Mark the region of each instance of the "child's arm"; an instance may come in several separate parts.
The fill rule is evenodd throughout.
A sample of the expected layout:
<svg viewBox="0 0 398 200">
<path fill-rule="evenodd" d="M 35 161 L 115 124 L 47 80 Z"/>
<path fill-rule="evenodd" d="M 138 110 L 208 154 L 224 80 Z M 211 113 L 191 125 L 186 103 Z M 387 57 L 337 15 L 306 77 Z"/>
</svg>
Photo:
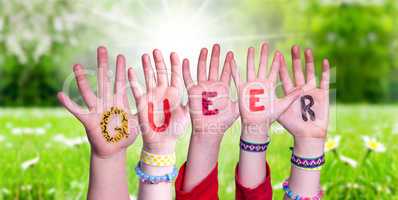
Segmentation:
<svg viewBox="0 0 398 200">
<path fill-rule="evenodd" d="M 125 73 L 125 58 L 121 55 L 117 56 L 115 87 L 115 91 L 112 90 L 111 83 L 107 76 L 108 68 L 108 61 L 107 50 L 103 47 L 99 47 L 97 52 L 98 64 L 98 73 L 97 77 L 98 83 L 98 92 L 97 97 L 91 90 L 88 81 L 85 76 L 86 72 L 81 65 L 75 65 L 73 69 L 80 93 L 88 108 L 88 112 L 76 104 L 67 96 L 62 92 L 58 94 L 59 101 L 77 118 L 79 119 L 84 126 L 91 145 L 90 179 L 89 184 L 88 199 L 123 199 L 128 200 L 129 198 L 125 165 L 126 148 L 134 142 L 137 131 L 137 121 L 136 116 L 131 115 L 127 101 L 127 97 L 125 93 L 126 76 Z M 113 120 L 118 118 L 121 120 Z"/>
<path fill-rule="evenodd" d="M 234 60 L 232 62 L 232 74 L 238 90 L 239 104 L 242 126 L 242 132 L 240 140 L 240 157 L 238 169 L 239 184 L 246 188 L 255 189 L 261 184 L 265 183 L 266 179 L 266 150 L 269 140 L 268 131 L 271 125 L 288 107 L 300 94 L 301 90 L 298 89 L 282 99 L 278 99 L 275 94 L 276 83 L 280 64 L 280 60 L 281 54 L 277 51 L 268 74 L 267 69 L 268 45 L 264 42 L 261 46 L 261 53 L 258 73 L 256 76 L 254 57 L 254 48 L 249 48 L 247 58 L 247 81 L 242 81 L 239 74 Z M 266 187 L 262 187 L 262 191 L 266 193 Z"/>
<path fill-rule="evenodd" d="M 232 51 L 227 53 L 222 72 L 219 74 L 220 46 L 217 44 L 213 46 L 210 62 L 209 77 L 206 76 L 207 49 L 203 48 L 200 53 L 198 63 L 197 84 L 194 83 L 190 74 L 189 63 L 186 58 L 183 63 L 183 74 L 184 80 L 189 96 L 189 105 L 192 124 L 192 133 L 183 181 L 182 191 L 186 192 L 190 192 L 216 169 L 221 141 L 225 132 L 238 117 L 238 108 L 237 103 L 231 101 L 229 94 L 231 71 L 229 64 L 229 60 L 233 59 Z"/>
<path fill-rule="evenodd" d="M 151 64 L 149 55 L 144 54 L 142 58 L 143 70 L 145 75 L 146 85 L 146 94 L 139 84 L 133 69 L 129 69 L 129 79 L 133 94 L 137 105 L 139 121 L 144 143 L 142 151 L 141 159 L 136 168 L 136 173 L 140 179 L 138 199 L 142 200 L 149 199 L 172 199 L 172 183 L 177 174 L 177 170 L 175 167 L 175 149 L 176 141 L 180 135 L 184 132 L 189 121 L 188 110 L 182 106 L 181 101 L 183 86 L 181 75 L 181 65 L 178 57 L 176 53 L 170 54 L 171 66 L 171 80 L 169 85 L 167 69 L 162 55 L 159 50 L 154 50 L 153 55 L 156 68 L 156 77 Z"/>
<path fill-rule="evenodd" d="M 281 81 L 282 79 L 285 94 L 289 94 L 292 90 L 293 86 L 302 87 L 304 91 L 303 95 L 290 106 L 286 111 L 278 120 L 294 137 L 294 147 L 292 161 L 291 174 L 284 187 L 285 191 L 291 191 L 291 194 L 303 197 L 310 197 L 319 196 L 321 191 L 320 182 L 320 167 L 323 163 L 324 142 L 326 138 L 327 133 L 329 109 L 329 63 L 327 59 L 323 60 L 322 75 L 319 89 L 316 83 L 314 61 L 312 52 L 309 48 L 305 52 L 306 81 L 301 68 L 300 51 L 298 46 L 294 46 L 292 49 L 293 70 L 295 79 L 295 85 L 290 79 L 284 59 L 282 59 L 280 73 Z M 312 160 L 311 162 L 303 162 L 303 159 Z M 286 194 L 285 199 L 289 199 Z"/>
</svg>

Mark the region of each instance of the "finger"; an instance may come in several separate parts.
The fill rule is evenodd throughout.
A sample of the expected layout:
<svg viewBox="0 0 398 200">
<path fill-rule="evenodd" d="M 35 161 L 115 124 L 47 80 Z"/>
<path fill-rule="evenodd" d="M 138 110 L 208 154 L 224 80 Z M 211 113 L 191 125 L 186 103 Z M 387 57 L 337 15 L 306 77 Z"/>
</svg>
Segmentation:
<svg viewBox="0 0 398 200">
<path fill-rule="evenodd" d="M 264 43 L 261 44 L 260 59 L 260 61 L 258 73 L 258 79 L 261 80 L 265 80 L 266 78 L 267 71 L 268 55 L 268 44 L 264 42 Z"/>
<path fill-rule="evenodd" d="M 220 57 L 220 46 L 217 44 L 215 44 L 212 49 L 212 52 L 210 62 L 209 77 L 209 81 L 214 81 L 218 80 L 219 63 Z"/>
<path fill-rule="evenodd" d="M 293 46 L 291 51 L 293 67 L 294 77 L 296 85 L 297 86 L 303 86 L 305 83 L 305 81 L 301 66 L 300 53 L 300 51 L 299 46 L 295 45 L 296 46 Z"/>
<path fill-rule="evenodd" d="M 92 91 L 89 84 L 88 80 L 86 79 L 84 67 L 79 64 L 77 64 L 73 66 L 73 69 L 78 88 L 83 99 L 89 109 L 90 110 L 94 109 L 96 102 L 97 98 L 93 92 Z"/>
<path fill-rule="evenodd" d="M 299 98 L 302 93 L 302 89 L 300 88 L 294 90 L 282 99 L 278 100 L 279 101 L 277 106 L 276 107 L 276 113 L 274 113 L 278 116 L 284 112 L 297 98 Z"/>
<path fill-rule="evenodd" d="M 329 88 L 330 76 L 330 65 L 328 59 L 324 59 L 322 65 L 322 76 L 320 84 L 320 88 L 326 90 L 330 89 Z"/>
<path fill-rule="evenodd" d="M 271 67 L 271 69 L 270 73 L 268 77 L 268 80 L 275 85 L 277 78 L 278 73 L 280 66 L 280 60 L 281 54 L 278 50 L 275 54 Z"/>
<path fill-rule="evenodd" d="M 306 70 L 307 84 L 313 87 L 316 87 L 315 71 L 314 66 L 314 61 L 313 54 L 311 49 L 306 49 L 305 52 L 305 58 Z"/>
<path fill-rule="evenodd" d="M 97 55 L 98 75 L 98 97 L 100 98 L 109 97 L 110 95 L 110 82 L 108 76 L 108 58 L 107 49 L 104 47 L 99 47 L 97 50 Z"/>
<path fill-rule="evenodd" d="M 82 120 L 82 116 L 87 112 L 83 109 L 73 101 L 66 95 L 62 92 L 59 92 L 57 95 L 57 97 L 60 103 L 71 113 L 77 118 L 80 120 Z"/>
<path fill-rule="evenodd" d="M 198 82 L 202 82 L 206 81 L 206 73 L 207 75 L 206 68 L 207 56 L 208 50 L 206 48 L 202 48 L 200 52 L 198 63 L 197 75 L 198 81 Z"/>
<path fill-rule="evenodd" d="M 140 128 L 139 124 L 139 120 L 138 119 L 137 114 L 129 114 L 128 117 L 129 117 L 128 124 L 129 130 L 130 132 L 128 137 L 124 140 L 120 141 L 121 146 L 123 146 L 127 147 L 131 145 L 136 139 L 136 137 L 139 133 Z"/>
<path fill-rule="evenodd" d="M 175 53 L 173 51 L 170 55 L 171 67 L 171 86 L 178 88 L 182 88 L 182 74 L 181 64 L 178 55 Z"/>
<path fill-rule="evenodd" d="M 125 74 L 126 66 L 125 58 L 123 55 L 119 55 L 117 56 L 116 65 L 116 72 L 114 90 L 115 94 L 123 97 L 127 93 L 125 92 L 126 86 L 126 72 Z"/>
<path fill-rule="evenodd" d="M 162 54 L 159 50 L 155 49 L 153 52 L 157 74 L 157 85 L 160 86 L 167 86 L 168 84 L 168 76 L 166 67 Z"/>
<path fill-rule="evenodd" d="M 182 67 L 183 65 L 183 76 L 185 87 L 189 90 L 194 84 L 194 83 L 191 76 L 190 71 L 190 66 L 189 61 L 188 59 L 184 59 L 183 62 Z"/>
<path fill-rule="evenodd" d="M 128 71 L 128 78 L 131 89 L 135 100 L 138 105 L 140 99 L 143 94 L 143 90 L 141 86 L 138 81 L 137 77 L 134 70 L 131 68 L 129 68 Z"/>
<path fill-rule="evenodd" d="M 148 54 L 144 54 L 142 57 L 142 62 L 143 66 L 144 76 L 145 76 L 146 88 L 148 92 L 151 90 L 156 87 L 156 81 L 152 65 L 151 64 L 150 58 Z"/>
<path fill-rule="evenodd" d="M 286 94 L 290 93 L 293 89 L 294 86 L 290 77 L 288 71 L 287 67 L 286 62 L 283 55 L 281 55 L 280 60 L 280 68 L 279 72 L 280 78 L 281 79 L 284 91 L 285 95 Z"/>
<path fill-rule="evenodd" d="M 225 59 L 223 68 L 220 79 L 221 81 L 228 85 L 230 84 L 232 70 L 231 72 L 231 66 L 230 61 L 235 58 L 234 57 L 233 52 L 229 51 L 227 54 Z"/>
<path fill-rule="evenodd" d="M 252 47 L 248 48 L 247 57 L 247 81 L 251 81 L 255 80 L 255 73 L 254 56 L 254 49 L 255 48 Z"/>
<path fill-rule="evenodd" d="M 234 59 L 233 58 L 230 62 L 230 67 L 232 72 L 232 76 L 235 84 L 238 89 L 239 89 L 240 85 L 241 85 L 241 81 L 240 74 L 238 71 L 236 63 Z"/>
<path fill-rule="evenodd" d="M 233 119 L 235 120 L 240 116 L 239 103 L 237 101 L 233 101 L 235 102 L 232 102 L 231 106 L 232 106 Z"/>
</svg>

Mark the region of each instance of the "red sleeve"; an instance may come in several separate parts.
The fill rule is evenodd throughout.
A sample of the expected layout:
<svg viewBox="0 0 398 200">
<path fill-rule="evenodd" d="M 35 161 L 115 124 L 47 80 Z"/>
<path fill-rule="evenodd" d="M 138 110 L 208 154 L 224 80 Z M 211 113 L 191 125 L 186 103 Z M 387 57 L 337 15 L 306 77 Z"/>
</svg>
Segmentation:
<svg viewBox="0 0 398 200">
<path fill-rule="evenodd" d="M 185 172 L 186 163 L 184 163 L 181 167 L 175 183 L 176 196 L 176 200 L 218 200 L 218 165 L 216 165 L 209 175 L 196 186 L 193 190 L 189 192 L 184 192 L 183 189 L 182 191 Z"/>
<path fill-rule="evenodd" d="M 272 200 L 272 190 L 270 173 L 270 169 L 268 163 L 266 165 L 266 176 L 265 181 L 255 188 L 251 189 L 252 188 L 247 188 L 243 186 L 239 183 L 238 169 L 238 165 L 237 164 L 235 173 L 236 193 L 236 200 Z"/>
</svg>

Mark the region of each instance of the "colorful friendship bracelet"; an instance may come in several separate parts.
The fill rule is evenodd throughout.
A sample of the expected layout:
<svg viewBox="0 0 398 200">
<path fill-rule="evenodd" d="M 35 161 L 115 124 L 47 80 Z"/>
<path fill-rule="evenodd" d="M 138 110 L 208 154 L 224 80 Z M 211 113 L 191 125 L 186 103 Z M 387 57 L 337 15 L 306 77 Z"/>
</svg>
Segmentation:
<svg viewBox="0 0 398 200">
<path fill-rule="evenodd" d="M 283 190 L 284 190 L 287 197 L 293 200 L 321 200 L 322 196 L 323 198 L 324 193 L 321 189 L 315 196 L 311 197 L 302 197 L 298 194 L 294 193 L 289 187 L 289 184 L 287 180 L 282 184 L 283 186 Z"/>
<path fill-rule="evenodd" d="M 178 175 L 178 171 L 176 167 L 174 165 L 173 170 L 173 171 L 167 174 L 160 176 L 153 176 L 145 173 L 141 168 L 141 161 L 140 161 L 135 168 L 136 175 L 138 176 L 141 182 L 148 184 L 171 183 L 177 176 Z"/>
<path fill-rule="evenodd" d="M 320 169 L 321 166 L 325 163 L 325 159 L 324 154 L 318 157 L 314 158 L 304 158 L 294 155 L 294 153 L 292 153 L 291 162 L 293 165 L 299 168 L 307 170 L 315 170 Z"/>
<path fill-rule="evenodd" d="M 176 161 L 176 158 L 175 153 L 167 155 L 162 155 L 154 154 L 147 152 L 143 150 L 141 156 L 141 161 L 147 165 L 163 167 L 161 166 L 171 166 L 175 165 Z"/>
<path fill-rule="evenodd" d="M 269 140 L 265 143 L 260 144 L 256 143 L 252 143 L 245 141 L 241 139 L 240 140 L 240 148 L 245 151 L 254 152 L 262 152 L 266 151 L 268 146 L 270 142 Z"/>
</svg>

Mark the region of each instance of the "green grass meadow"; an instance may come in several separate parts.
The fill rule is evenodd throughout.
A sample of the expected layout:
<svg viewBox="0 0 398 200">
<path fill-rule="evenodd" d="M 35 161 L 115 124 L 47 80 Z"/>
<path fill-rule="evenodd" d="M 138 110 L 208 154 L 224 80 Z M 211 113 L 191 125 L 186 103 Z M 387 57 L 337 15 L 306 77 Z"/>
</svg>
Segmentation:
<svg viewBox="0 0 398 200">
<path fill-rule="evenodd" d="M 66 199 L 70 200 L 85 199 L 87 189 L 89 169 L 89 143 L 73 145 L 73 141 L 78 141 L 78 137 L 85 138 L 85 132 L 78 120 L 61 108 L 53 109 L 7 109 L 0 109 L 0 200 L 13 200 L 22 199 L 33 200 L 55 199 L 59 200 Z M 327 162 L 322 171 L 322 184 L 327 193 L 325 199 L 398 199 L 398 106 L 336 105 L 331 108 L 330 136 L 340 135 L 341 139 L 336 151 L 328 151 L 327 156 Z M 283 194 L 280 184 L 290 173 L 290 152 L 289 148 L 292 144 L 292 137 L 279 126 L 274 126 L 272 130 L 272 140 L 267 155 L 271 170 L 272 183 L 274 187 L 274 199 L 281 199 Z M 234 171 L 238 158 L 239 150 L 238 146 L 240 130 L 239 123 L 235 123 L 223 140 L 219 163 L 219 180 L 220 184 L 219 193 L 220 199 L 234 199 Z M 139 138 L 128 150 L 129 191 L 132 196 L 136 197 L 138 181 L 134 174 L 134 167 L 139 158 L 142 143 Z M 186 160 L 190 130 L 179 140 L 177 154 L 179 166 Z M 363 141 L 362 136 L 371 136 L 377 138 L 385 147 L 385 152 L 374 152 L 367 149 Z M 355 167 L 340 160 L 338 156 L 353 159 Z M 34 159 L 30 165 L 28 161 Z"/>
</svg>

